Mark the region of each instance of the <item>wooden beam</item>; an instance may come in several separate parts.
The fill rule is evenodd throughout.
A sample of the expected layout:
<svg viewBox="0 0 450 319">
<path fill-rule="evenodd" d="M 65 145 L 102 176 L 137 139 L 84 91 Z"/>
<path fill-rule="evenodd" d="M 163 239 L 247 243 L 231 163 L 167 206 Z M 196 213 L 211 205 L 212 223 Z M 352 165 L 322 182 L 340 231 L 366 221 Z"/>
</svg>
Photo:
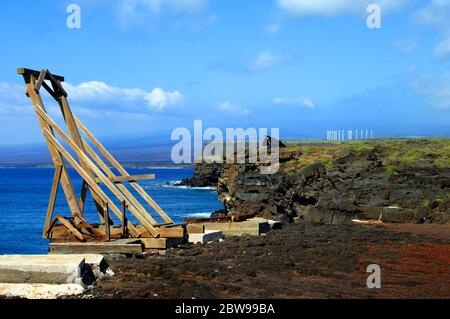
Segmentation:
<svg viewBox="0 0 450 319">
<path fill-rule="evenodd" d="M 58 102 L 70 135 L 73 141 L 84 154 L 86 153 L 84 146 L 84 144 L 77 127 L 71 110 L 67 100 L 64 95 L 59 94 Z M 91 194 L 93 199 L 101 222 L 105 222 L 103 218 L 103 202 L 95 193 L 91 191 Z M 90 177 L 94 178 L 95 177 L 92 171 L 87 164 L 78 157 L 80 161 L 80 163 L 84 170 L 88 173 Z M 80 207 L 80 213 L 82 214 L 83 210 Z M 55 84 L 61 85 L 58 81 Z M 86 196 L 86 193 L 82 194 L 82 196 Z M 56 81 L 55 79 L 52 83 Z"/>
<path fill-rule="evenodd" d="M 115 177 L 109 176 L 108 178 L 111 182 L 116 183 L 127 182 L 131 182 L 141 180 L 153 180 L 156 178 L 155 174 L 142 174 L 144 175 L 140 175 L 120 176 L 113 176 Z M 95 179 L 98 184 L 99 182 L 100 184 L 101 180 L 97 178 Z"/>
<path fill-rule="evenodd" d="M 78 201 L 71 180 L 64 162 L 61 155 L 46 139 L 47 144 L 52 160 L 54 163 L 55 167 L 62 166 L 61 179 L 61 185 L 63 189 L 65 196 L 72 214 L 79 213 L 80 209 L 78 205 Z M 33 107 L 36 109 L 35 105 L 39 105 L 43 112 L 46 112 L 44 105 L 41 98 L 39 94 L 35 92 L 35 79 L 33 74 L 24 80 L 26 80 L 26 84 L 27 94 L 30 98 L 32 102 Z M 52 136 L 53 132 L 50 126 L 38 116 L 39 124 L 43 133 L 45 129 L 49 131 Z"/>
<path fill-rule="evenodd" d="M 77 125 L 80 129 L 101 153 L 119 172 L 123 176 L 129 176 L 128 172 L 124 168 L 95 137 L 83 124 L 74 114 L 74 119 Z M 140 195 L 159 215 L 163 218 L 165 222 L 174 223 L 172 219 L 160 208 L 157 204 L 145 191 L 140 185 L 135 182 L 131 182 L 130 184 Z"/>
<path fill-rule="evenodd" d="M 110 242 L 109 241 L 111 240 L 110 231 L 110 222 L 109 224 L 110 218 L 109 213 L 108 204 L 106 203 L 103 209 L 104 209 L 104 220 L 106 241 Z"/>
<path fill-rule="evenodd" d="M 141 243 L 124 243 L 112 241 L 113 242 L 97 243 L 92 243 L 88 242 L 84 243 L 49 243 L 49 254 L 93 254 L 95 253 L 100 254 L 110 254 L 114 253 L 121 254 L 133 254 L 142 253 L 143 248 Z"/>
<path fill-rule="evenodd" d="M 140 239 L 145 249 L 166 249 L 177 246 L 184 243 L 187 240 L 184 238 L 144 238 Z"/>
<path fill-rule="evenodd" d="M 17 71 L 17 73 L 25 76 L 33 76 L 36 78 L 38 78 L 41 72 L 42 71 L 33 70 L 25 68 L 18 68 Z M 53 75 L 53 77 L 59 81 L 64 82 L 64 77 L 56 75 Z M 51 80 L 51 79 L 47 73 L 45 79 L 47 80 Z"/>
<path fill-rule="evenodd" d="M 68 221 L 63 217 L 61 215 L 57 215 L 55 219 L 57 220 L 63 225 L 79 239 L 79 240 L 84 241 L 86 240 L 84 236 Z"/>
<path fill-rule="evenodd" d="M 109 198 L 103 191 L 95 182 L 92 178 L 90 178 L 87 174 L 77 162 L 62 146 L 56 139 L 48 130 L 44 130 L 44 135 L 48 140 L 66 159 L 69 163 L 87 183 L 103 200 L 104 202 L 108 202 L 110 208 L 120 220 L 121 216 L 121 212 L 117 207 Z M 133 236 L 139 236 L 139 232 L 136 230 L 135 226 L 130 223 L 126 226 L 129 228 L 130 232 Z"/>
<path fill-rule="evenodd" d="M 126 197 L 116 187 L 116 185 L 109 181 L 101 171 L 75 144 L 58 126 L 47 114 L 38 108 L 36 108 L 38 115 L 42 117 L 44 121 L 54 129 L 62 139 L 66 142 L 82 161 L 84 161 L 102 181 L 115 196 L 121 201 L 126 200 Z M 158 237 L 159 235 L 158 231 L 150 224 L 132 204 L 128 207 L 132 213 L 154 237 Z M 50 140 L 50 141 L 68 161 L 70 157 L 73 161 L 73 158 L 56 139 L 53 135 L 49 134 L 48 129 L 45 134 Z M 86 180 L 91 188 L 90 182 L 94 182 L 94 186 L 98 186 L 88 174 L 81 167 L 75 160 L 76 165 L 80 170 L 78 173 L 82 172 L 84 176 L 88 176 L 90 181 Z M 118 218 L 121 219 L 121 212 L 119 212 Z M 108 197 L 108 203 L 111 202 Z"/>
<path fill-rule="evenodd" d="M 39 92 L 40 88 L 44 81 L 47 74 L 47 70 L 42 70 L 39 75 L 38 79 L 36 83 L 35 91 L 38 92 Z"/>
<path fill-rule="evenodd" d="M 44 226 L 43 237 L 46 238 L 48 237 L 48 230 L 49 230 L 52 219 L 57 193 L 59 186 L 59 182 L 61 177 L 62 167 L 63 166 L 56 166 L 51 191 L 50 197 L 47 210 L 45 222 Z"/>
<path fill-rule="evenodd" d="M 117 186 L 128 199 L 131 204 L 135 206 L 135 208 L 139 210 L 141 214 L 147 221 L 153 225 L 157 223 L 153 218 L 148 212 L 134 196 L 126 186 L 122 184 L 118 183 Z M 86 150 L 91 157 L 101 169 L 105 172 L 108 177 L 116 177 L 115 175 L 105 162 L 97 154 L 90 146 L 88 143 L 84 142 Z"/>
</svg>

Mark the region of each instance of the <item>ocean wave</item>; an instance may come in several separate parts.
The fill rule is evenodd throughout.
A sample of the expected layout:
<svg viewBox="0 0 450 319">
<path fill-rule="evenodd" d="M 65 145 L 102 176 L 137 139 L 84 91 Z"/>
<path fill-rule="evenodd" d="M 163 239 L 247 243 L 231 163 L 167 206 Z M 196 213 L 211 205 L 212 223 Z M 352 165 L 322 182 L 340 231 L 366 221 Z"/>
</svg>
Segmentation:
<svg viewBox="0 0 450 319">
<path fill-rule="evenodd" d="M 216 187 L 189 187 L 185 185 L 179 185 L 182 181 L 180 180 L 176 180 L 178 181 L 170 181 L 164 184 L 157 185 L 159 186 L 169 188 L 190 189 L 191 190 L 216 190 Z"/>
<path fill-rule="evenodd" d="M 212 212 L 207 212 L 203 213 L 198 213 L 186 214 L 185 217 L 198 218 L 210 218 L 212 214 Z"/>
<path fill-rule="evenodd" d="M 187 167 L 169 166 L 150 166 L 146 167 L 142 167 L 142 168 L 147 169 L 152 169 L 156 170 L 160 169 L 167 170 L 176 170 L 185 168 Z"/>
</svg>

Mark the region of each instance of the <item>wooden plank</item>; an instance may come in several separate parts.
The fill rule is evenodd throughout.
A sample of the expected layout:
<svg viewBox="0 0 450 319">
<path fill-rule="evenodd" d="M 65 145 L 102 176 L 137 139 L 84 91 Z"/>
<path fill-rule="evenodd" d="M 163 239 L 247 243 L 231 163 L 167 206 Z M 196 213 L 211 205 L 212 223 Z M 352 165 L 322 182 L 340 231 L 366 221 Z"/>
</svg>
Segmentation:
<svg viewBox="0 0 450 319">
<path fill-rule="evenodd" d="M 120 244 L 112 242 L 98 243 L 84 242 L 86 243 L 49 243 L 49 253 L 52 254 L 110 254 L 114 253 L 121 254 L 135 254 L 143 252 L 143 248 L 142 244 L 132 244 L 126 243 Z"/>
<path fill-rule="evenodd" d="M 186 242 L 186 238 L 142 238 L 139 240 L 143 243 L 144 249 L 166 249 L 178 246 Z"/>
<path fill-rule="evenodd" d="M 87 165 L 110 190 L 121 201 L 129 199 L 132 201 L 132 205 L 129 205 L 129 209 L 133 214 L 154 237 L 158 237 L 159 233 L 146 218 L 142 215 L 142 211 L 137 209 L 134 205 L 139 206 L 144 210 L 145 210 L 131 194 L 124 185 L 117 185 L 124 193 L 120 192 L 112 182 L 108 180 L 101 170 L 87 157 L 85 153 L 80 150 L 75 144 L 57 125 L 46 113 L 39 110 L 37 110 L 39 116 L 43 117 L 43 120 L 52 127 L 75 152 L 81 161 L 85 162 Z M 58 149 L 67 159 L 67 151 L 61 151 L 62 146 L 54 137 L 50 136 L 50 138 L 55 145 L 55 141 Z M 123 193 L 130 195 L 128 198 Z M 154 221 L 150 216 L 147 217 Z M 82 175 L 86 175 L 84 171 Z M 118 216 L 120 220 L 122 218 Z"/>
<path fill-rule="evenodd" d="M 65 237 L 64 235 L 67 233 L 67 229 L 63 226 L 58 224 L 51 228 L 49 233 L 49 237 L 54 241 L 58 240 Z M 105 239 L 103 234 L 105 233 L 105 229 L 104 225 L 96 226 L 90 225 L 93 229 L 88 229 L 90 235 L 94 231 L 98 233 L 95 237 L 100 239 L 98 241 L 104 241 Z M 111 227 L 110 233 L 111 239 L 118 239 L 122 238 L 122 227 Z M 77 226 L 80 230 L 81 233 L 86 234 L 83 230 L 83 224 L 78 224 Z M 136 240 L 136 238 L 133 239 Z"/>
<path fill-rule="evenodd" d="M 160 238 L 181 238 L 185 236 L 186 234 L 186 229 L 183 227 L 178 227 L 174 228 L 158 228 L 159 234 L 160 234 Z M 140 234 L 141 238 L 145 238 L 152 237 L 150 233 L 144 229 Z"/>
<path fill-rule="evenodd" d="M 188 224 L 186 228 L 188 234 L 200 234 L 205 232 L 205 226 L 201 224 Z"/>
<path fill-rule="evenodd" d="M 61 175 L 62 170 L 62 166 L 56 166 L 56 167 L 52 184 L 51 192 L 47 210 L 46 217 L 44 225 L 43 238 L 47 238 L 49 228 L 51 223 L 54 210 L 57 193 L 59 187 L 59 183 Z"/>
<path fill-rule="evenodd" d="M 105 232 L 106 240 L 107 241 L 109 242 L 111 240 L 110 231 L 110 226 L 109 222 L 110 220 L 109 213 L 108 204 L 106 203 L 103 209 L 104 209 Z"/>
<path fill-rule="evenodd" d="M 39 75 L 38 79 L 36 83 L 35 91 L 38 92 L 39 92 L 40 88 L 44 81 L 47 74 L 47 70 L 42 70 Z"/>
<path fill-rule="evenodd" d="M 70 137 L 72 138 L 72 140 L 85 155 L 86 152 L 84 146 L 84 144 L 77 127 L 71 110 L 67 100 L 64 95 L 59 95 L 58 101 L 63 117 L 68 129 Z M 104 223 L 103 214 L 103 202 L 96 193 L 90 190 L 91 195 L 93 199 L 101 222 Z M 94 178 L 95 177 L 92 171 L 87 164 L 78 157 L 81 165 L 84 170 L 88 173 L 90 177 Z M 86 193 L 82 193 L 82 198 L 86 196 Z M 84 210 L 80 208 L 81 214 Z M 58 82 L 59 86 L 62 85 Z"/>
<path fill-rule="evenodd" d="M 134 196 L 126 186 L 119 183 L 117 186 L 127 198 L 130 203 L 141 213 L 142 217 L 148 221 L 152 225 L 156 223 L 156 222 L 153 218 L 148 212 Z M 88 153 L 101 169 L 106 173 L 108 177 L 115 177 L 115 175 L 105 162 L 100 158 L 97 154 L 89 145 L 89 144 L 84 142 L 85 144 L 85 148 Z"/>
<path fill-rule="evenodd" d="M 38 115 L 43 118 L 45 122 L 49 124 L 58 134 L 72 149 L 80 158 L 80 159 L 86 163 L 108 188 L 120 201 L 126 200 L 123 194 L 116 187 L 113 183 L 109 181 L 106 177 L 100 170 L 74 143 L 56 124 L 46 113 L 38 110 Z M 67 160 L 71 159 L 71 165 L 75 164 L 78 168 L 78 172 L 80 175 L 87 176 L 89 180 L 86 180 L 90 187 L 96 186 L 99 188 L 97 184 L 92 179 L 80 166 L 58 141 L 47 129 L 44 133 L 49 139 L 49 140 Z M 142 216 L 138 210 L 134 206 L 130 205 L 129 209 L 133 214 L 142 224 L 155 238 L 159 236 L 158 231 L 146 220 Z M 110 199 L 105 195 L 107 201 L 103 199 L 106 202 L 111 203 Z M 121 213 L 118 209 L 118 218 L 121 219 Z M 94 185 L 91 185 L 92 181 Z"/>
<path fill-rule="evenodd" d="M 50 154 L 55 167 L 62 166 L 61 179 L 61 185 L 63 189 L 65 196 L 72 214 L 79 213 L 80 209 L 78 203 L 72 183 L 66 167 L 61 155 L 46 139 Z M 35 110 L 38 108 L 46 113 L 45 108 L 40 95 L 35 92 L 35 86 L 34 82 L 35 80 L 33 76 L 25 76 L 27 94 L 30 98 L 33 106 Z M 38 116 L 38 121 L 42 131 L 49 130 L 53 135 L 51 127 L 47 124 Z"/>
<path fill-rule="evenodd" d="M 186 234 L 186 229 L 183 227 L 177 227 L 175 228 L 161 228 L 159 229 L 160 235 L 160 237 L 165 238 L 181 238 L 185 236 Z"/>
<path fill-rule="evenodd" d="M 57 218 L 56 219 L 63 225 L 79 239 L 79 240 L 84 241 L 86 240 L 84 236 L 68 221 L 63 217 L 59 215 L 55 217 Z"/>
<path fill-rule="evenodd" d="M 101 153 L 119 172 L 123 176 L 129 176 L 128 172 L 124 168 L 95 137 L 83 124 L 75 115 L 74 119 L 77 125 L 80 129 L 88 138 L 93 144 Z M 145 191 L 140 185 L 135 182 L 131 182 L 130 184 L 141 196 L 166 222 L 170 223 L 174 223 L 172 219 L 161 209 Z"/>
<path fill-rule="evenodd" d="M 79 215 L 73 217 L 75 220 L 75 218 L 81 223 L 76 225 L 79 228 L 84 228 L 86 229 L 93 235 L 97 238 L 101 240 L 105 239 L 104 235 L 100 232 L 95 229 L 83 216 Z"/>
<path fill-rule="evenodd" d="M 17 71 L 17 73 L 22 75 L 29 76 L 33 76 L 36 78 L 38 78 L 40 74 L 40 71 L 28 69 L 26 68 L 18 68 Z M 64 82 L 64 77 L 57 75 L 53 75 L 53 77 L 59 81 Z M 48 80 L 50 80 L 50 78 L 47 73 L 45 79 Z"/>
<path fill-rule="evenodd" d="M 119 176 L 113 176 L 115 177 L 109 176 L 108 178 L 111 182 L 115 183 L 124 182 L 131 182 L 141 180 L 154 180 L 156 176 L 154 175 L 156 174 L 143 174 L 141 175 Z M 94 180 L 98 183 L 102 182 L 101 181 L 101 180 L 97 178 Z"/>
<path fill-rule="evenodd" d="M 80 211 L 83 213 L 85 205 L 85 202 L 88 185 L 87 184 L 85 181 L 86 180 L 83 180 L 80 194 L 81 193 L 80 197 L 79 202 Z"/>
<path fill-rule="evenodd" d="M 96 193 L 106 202 L 107 202 L 111 210 L 115 213 L 118 218 L 121 218 L 121 212 L 113 202 L 107 196 L 103 191 L 84 171 L 74 158 L 68 153 L 56 139 L 55 137 L 50 134 L 48 130 L 44 130 L 44 135 L 48 140 L 66 159 L 69 163 L 81 176 Z M 134 226 L 130 223 L 128 223 L 128 228 L 133 236 L 139 236 L 139 234 Z"/>
</svg>

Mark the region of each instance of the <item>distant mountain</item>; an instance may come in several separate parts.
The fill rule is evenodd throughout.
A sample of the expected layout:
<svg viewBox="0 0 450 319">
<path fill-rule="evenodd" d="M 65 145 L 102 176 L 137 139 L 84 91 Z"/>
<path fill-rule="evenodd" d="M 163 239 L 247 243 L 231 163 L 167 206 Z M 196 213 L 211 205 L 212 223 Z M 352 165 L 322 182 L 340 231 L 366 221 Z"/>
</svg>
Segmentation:
<svg viewBox="0 0 450 319">
<path fill-rule="evenodd" d="M 171 141 L 165 136 L 158 136 L 146 137 L 140 136 L 136 138 L 129 138 L 105 140 L 104 145 L 120 162 L 137 164 L 141 163 L 162 164 L 171 164 L 171 150 L 176 141 Z M 16 167 L 39 166 L 52 164 L 47 145 L 44 143 L 7 146 L 0 146 L 0 166 L 9 167 Z"/>
</svg>

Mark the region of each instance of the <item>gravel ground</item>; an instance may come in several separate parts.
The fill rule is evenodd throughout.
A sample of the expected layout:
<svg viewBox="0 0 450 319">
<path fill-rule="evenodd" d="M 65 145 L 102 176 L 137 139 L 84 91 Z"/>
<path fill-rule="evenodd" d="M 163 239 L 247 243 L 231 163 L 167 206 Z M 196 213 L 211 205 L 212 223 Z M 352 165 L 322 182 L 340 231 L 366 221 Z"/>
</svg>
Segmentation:
<svg viewBox="0 0 450 319">
<path fill-rule="evenodd" d="M 450 298 L 450 230 L 448 226 L 416 225 L 319 225 L 293 224 L 263 236 L 226 238 L 224 242 L 217 242 L 206 245 L 188 245 L 167 251 L 165 255 L 156 255 L 139 258 L 110 258 L 108 262 L 116 275 L 99 283 L 89 294 L 97 298 L 295 298 Z M 381 268 L 382 289 L 368 289 L 365 282 L 370 274 L 366 272 L 368 264 L 378 264 Z"/>
</svg>

